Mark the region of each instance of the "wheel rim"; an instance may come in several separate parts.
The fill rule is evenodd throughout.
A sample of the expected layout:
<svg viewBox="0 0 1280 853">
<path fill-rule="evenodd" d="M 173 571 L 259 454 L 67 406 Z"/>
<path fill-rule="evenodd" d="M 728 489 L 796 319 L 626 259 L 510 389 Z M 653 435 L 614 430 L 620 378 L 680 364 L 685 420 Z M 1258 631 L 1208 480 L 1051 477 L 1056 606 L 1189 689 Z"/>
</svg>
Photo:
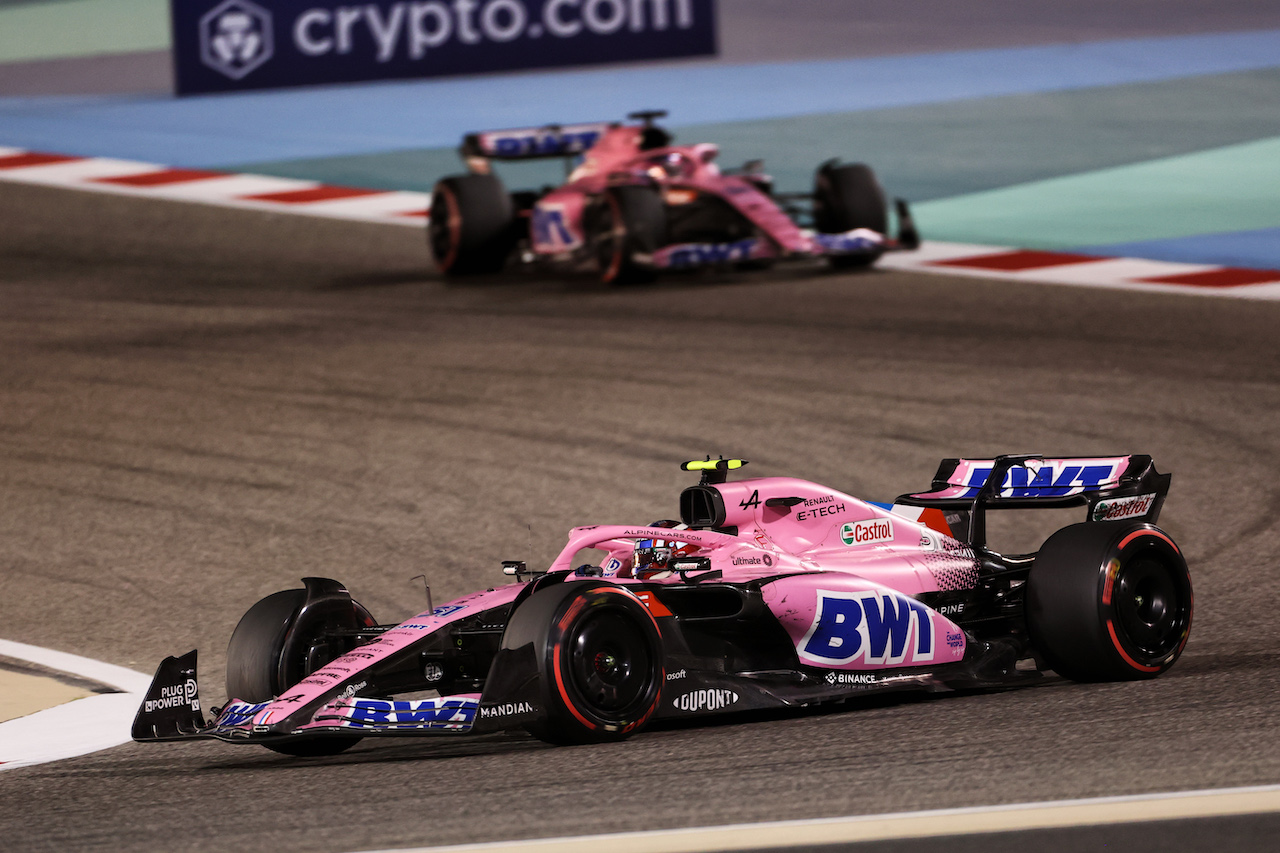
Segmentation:
<svg viewBox="0 0 1280 853">
<path fill-rule="evenodd" d="M 1113 602 L 1116 628 L 1134 657 L 1142 663 L 1153 664 L 1159 662 L 1178 649 L 1186 632 L 1189 619 L 1191 602 L 1189 593 L 1174 575 L 1175 568 L 1156 556 L 1147 553 L 1126 561 L 1117 579 Z"/>
<path fill-rule="evenodd" d="M 441 270 L 448 271 L 456 261 L 461 232 L 461 218 L 454 193 L 444 186 L 437 186 L 433 194 L 428 223 L 429 239 L 433 257 Z"/>
<path fill-rule="evenodd" d="M 604 719 L 617 720 L 644 700 L 651 686 L 653 661 L 645 635 L 640 626 L 625 612 L 613 608 L 587 614 L 576 628 L 569 645 L 569 664 L 570 680 L 586 709 Z"/>
<path fill-rule="evenodd" d="M 607 283 L 615 280 L 620 273 L 623 261 L 623 249 L 625 242 L 625 230 L 617 202 L 613 195 L 606 195 L 605 202 L 599 213 L 598 227 L 594 239 L 595 244 L 594 249 L 602 280 Z"/>
</svg>

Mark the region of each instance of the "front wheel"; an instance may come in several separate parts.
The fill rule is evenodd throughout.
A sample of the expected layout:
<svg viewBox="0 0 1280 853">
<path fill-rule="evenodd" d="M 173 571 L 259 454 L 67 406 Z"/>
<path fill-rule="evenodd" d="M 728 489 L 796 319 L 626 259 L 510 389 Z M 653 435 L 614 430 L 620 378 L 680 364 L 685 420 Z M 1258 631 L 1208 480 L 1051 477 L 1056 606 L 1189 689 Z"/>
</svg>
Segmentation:
<svg viewBox="0 0 1280 853">
<path fill-rule="evenodd" d="M 887 235 L 888 217 L 885 193 L 871 168 L 864 164 L 839 165 L 834 160 L 821 165 L 815 176 L 813 203 L 814 228 L 821 233 L 840 234 L 861 228 Z M 829 256 L 829 263 L 834 269 L 870 266 L 879 258 L 883 251 L 873 251 L 859 254 Z"/>
<path fill-rule="evenodd" d="M 598 582 L 559 584 L 536 593 L 517 609 L 504 634 L 503 647 L 515 649 L 532 643 L 543 687 L 544 717 L 528 727 L 535 736 L 550 743 L 567 744 L 621 740 L 640 729 L 658 708 L 664 677 L 661 636 L 656 622 L 639 598 L 618 586 Z"/>
<path fill-rule="evenodd" d="M 645 185 L 624 185 L 608 188 L 592 210 L 588 235 L 603 283 L 623 284 L 649 282 L 657 277 L 651 258 L 666 242 L 667 223 L 664 202 L 656 187 Z"/>
<path fill-rule="evenodd" d="M 329 628 L 371 627 L 375 622 L 366 609 L 349 599 L 350 613 L 331 606 L 303 613 L 308 593 L 302 588 L 274 593 L 259 601 L 246 612 L 234 629 L 227 651 L 226 689 L 228 698 L 251 703 L 269 702 L 310 673 L 349 650 L 346 643 L 329 644 L 322 637 Z M 319 756 L 337 754 L 355 745 L 361 737 L 325 737 L 283 739 L 279 744 L 263 743 L 270 750 L 293 756 Z M 337 582 L 310 578 L 306 582 L 333 585 L 324 589 L 341 588 Z"/>
<path fill-rule="evenodd" d="M 1089 522 L 1066 527 L 1049 538 L 1038 554 L 1027 581 L 1027 621 L 1032 640 L 1056 672 L 1075 681 L 1111 681 L 1153 678 L 1170 668 L 1181 654 L 1189 635 L 1193 614 L 1193 593 L 1187 565 L 1176 543 L 1165 533 L 1151 524 L 1126 525 L 1104 522 Z"/>
</svg>

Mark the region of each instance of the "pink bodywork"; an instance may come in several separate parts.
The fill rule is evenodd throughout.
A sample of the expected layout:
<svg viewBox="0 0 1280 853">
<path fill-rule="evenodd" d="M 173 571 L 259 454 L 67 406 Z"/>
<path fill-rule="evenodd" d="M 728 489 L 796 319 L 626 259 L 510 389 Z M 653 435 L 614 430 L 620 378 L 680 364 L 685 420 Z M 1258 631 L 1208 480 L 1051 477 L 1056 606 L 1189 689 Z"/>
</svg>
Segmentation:
<svg viewBox="0 0 1280 853">
<path fill-rule="evenodd" d="M 607 553 L 600 565 L 606 578 L 619 585 L 684 583 L 675 571 L 637 579 L 629 576 L 637 542 L 654 539 L 684 543 L 682 557 L 706 557 L 722 582 L 737 583 L 776 577 L 762 588 L 764 601 L 792 639 L 801 663 L 837 670 L 863 671 L 908 666 L 934 666 L 962 659 L 966 646 L 964 632 L 946 617 L 913 599 L 914 595 L 942 590 L 972 588 L 977 583 L 977 563 L 970 548 L 950 536 L 939 512 L 899 506 L 887 509 L 810 482 L 791 478 L 758 478 L 716 485 L 726 509 L 725 525 L 739 528 L 737 537 L 711 531 L 627 525 L 577 527 L 570 531 L 569 540 L 548 571 L 568 570 L 581 549 L 598 549 Z M 275 724 L 374 662 L 394 654 L 456 620 L 512 602 L 526 584 L 514 583 L 467 595 L 412 618 L 314 672 L 273 702 L 264 705 L 238 729 Z M 890 642 L 877 649 L 866 628 L 872 619 L 880 623 L 894 618 L 904 626 L 897 646 Z M 339 696 L 320 708 L 312 718 L 341 716 L 350 696 Z M 795 506 L 766 506 L 768 498 L 801 498 Z M 639 597 L 660 617 L 666 609 L 650 595 Z M 299 729 L 326 727 L 327 723 L 313 722 Z"/>
<path fill-rule="evenodd" d="M 533 251 L 543 255 L 561 255 L 581 247 L 584 233 L 583 214 L 588 198 L 600 194 L 611 184 L 653 181 L 664 191 L 668 203 L 678 203 L 681 192 L 692 191 L 714 194 L 725 199 L 770 238 L 754 256 L 782 256 L 820 252 L 813 241 L 763 193 L 745 178 L 722 174 L 713 161 L 719 149 L 712 143 L 641 150 L 642 127 L 619 126 L 608 129 L 584 155 L 582 163 L 573 171 L 565 185 L 539 199 L 533 211 Z"/>
<path fill-rule="evenodd" d="M 763 586 L 764 601 L 794 641 L 801 663 L 835 669 L 863 670 L 960 661 L 966 645 L 963 631 L 950 620 L 913 600 L 920 593 L 972 588 L 977 583 L 977 563 L 971 550 L 951 536 L 939 513 L 931 518 L 916 507 L 886 509 L 811 482 L 790 478 L 758 478 L 716 485 L 726 507 L 725 525 L 739 528 L 737 537 L 708 531 L 618 525 L 575 528 L 550 570 L 569 569 L 576 553 L 585 548 L 604 550 L 604 575 L 621 584 L 639 582 L 628 577 L 636 541 L 654 539 L 686 543 L 682 557 L 706 557 L 725 583 L 739 583 L 787 575 Z M 823 608 L 851 600 L 859 603 L 858 611 L 870 619 L 869 606 L 877 607 L 877 620 L 895 616 L 911 620 L 910 638 L 901 655 L 873 654 L 864 622 L 858 625 L 863 641 L 852 655 L 844 647 L 816 644 L 813 636 L 822 623 Z M 645 583 L 683 583 L 678 573 L 646 577 Z M 801 498 L 796 506 L 767 507 L 768 498 Z"/>
<path fill-rule="evenodd" d="M 377 639 L 339 657 L 300 681 L 273 702 L 266 703 L 241 728 L 264 726 L 280 722 L 300 707 L 324 695 L 333 685 L 350 678 L 352 674 L 396 653 L 452 622 L 513 601 L 523 585 L 514 583 L 463 596 L 428 612 L 420 613 L 381 635 Z M 349 696 L 336 699 L 320 708 L 312 718 L 340 716 Z M 323 727 L 327 724 L 313 722 L 298 728 Z M 467 698 L 479 698 L 468 694 Z"/>
</svg>

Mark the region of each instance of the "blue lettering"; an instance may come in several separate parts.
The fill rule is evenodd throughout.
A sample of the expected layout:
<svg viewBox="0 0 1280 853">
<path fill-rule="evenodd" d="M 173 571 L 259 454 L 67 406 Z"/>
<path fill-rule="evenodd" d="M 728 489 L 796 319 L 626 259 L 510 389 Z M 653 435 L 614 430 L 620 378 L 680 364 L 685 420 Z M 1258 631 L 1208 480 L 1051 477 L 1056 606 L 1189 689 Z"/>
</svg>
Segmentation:
<svg viewBox="0 0 1280 853">
<path fill-rule="evenodd" d="M 670 253 L 664 266 L 675 268 L 721 264 L 750 259 L 757 245 L 757 240 L 749 238 L 731 243 L 706 243 L 684 244 L 673 246 L 668 249 Z"/>
<path fill-rule="evenodd" d="M 1031 495 L 1027 487 L 1027 483 L 1030 472 L 1026 467 L 1019 466 L 1009 470 L 1007 477 L 1009 486 L 1011 487 L 1010 495 L 1014 497 L 1025 497 Z M 1001 491 L 1003 494 L 1004 488 L 1003 483 Z"/>
<path fill-rule="evenodd" d="M 802 650 L 811 656 L 827 660 L 849 660 L 860 651 L 861 638 L 857 630 L 862 618 L 862 608 L 856 599 L 820 596 L 818 623 Z"/>
<path fill-rule="evenodd" d="M 243 725 L 266 708 L 269 703 L 262 703 L 251 705 L 243 703 L 232 703 L 224 709 L 217 721 L 218 726 L 233 727 Z"/>
<path fill-rule="evenodd" d="M 1053 483 L 1051 488 L 1044 493 L 1048 496 L 1064 496 L 1069 494 L 1072 490 L 1072 485 L 1076 477 L 1080 470 L 1080 466 L 1069 466 L 1064 466 L 1062 471 Z"/>
<path fill-rule="evenodd" d="M 1103 482 L 1111 476 L 1112 466 L 1108 465 L 1102 466 L 1086 466 L 1080 474 L 1080 479 L 1084 490 L 1095 489 Z"/>
<path fill-rule="evenodd" d="M 819 232 L 813 235 L 814 242 L 826 253 L 833 254 L 858 253 L 878 248 L 882 243 L 865 234 L 854 235 L 846 234 L 828 234 Z"/>
<path fill-rule="evenodd" d="M 350 705 L 346 715 L 352 727 L 373 726 L 393 728 L 397 726 L 409 726 L 429 728 L 444 724 L 471 723 L 474 719 L 478 703 L 473 700 L 462 699 L 409 701 L 395 701 L 360 699 Z"/>
<path fill-rule="evenodd" d="M 528 131 L 504 135 L 490 135 L 491 150 L 495 156 L 512 158 L 533 157 L 569 156 L 582 153 L 592 147 L 602 135 L 598 130 L 572 131 L 559 134 Z"/>
<path fill-rule="evenodd" d="M 392 711 L 393 703 L 381 700 L 358 700 L 352 704 L 348 717 L 355 723 L 368 724 L 387 724 L 390 712 Z"/>
<path fill-rule="evenodd" d="M 518 138 L 510 137 L 503 137 L 496 140 L 495 149 L 496 153 L 500 156 L 519 156 L 523 149 L 522 141 Z"/>
<path fill-rule="evenodd" d="M 1010 469 L 1001 485 L 1000 494 L 1005 497 L 1023 498 L 1030 497 L 1061 497 L 1097 488 L 1111 477 L 1114 469 L 1111 465 L 1086 466 L 1063 464 L 1054 477 L 1056 465 L 1046 464 L 1033 471 L 1025 466 L 1017 466 Z M 978 468 L 974 467 L 964 485 L 965 490 L 959 497 L 974 498 L 992 473 L 992 467 Z"/>
<path fill-rule="evenodd" d="M 452 711 L 441 708 L 427 708 L 425 709 L 414 709 L 396 710 L 395 715 L 395 722 L 402 724 L 418 724 L 445 721 L 452 715 Z M 398 705 L 407 703 L 395 703 Z"/>
<path fill-rule="evenodd" d="M 868 592 L 852 597 L 831 593 L 826 594 L 819 592 L 819 613 L 800 650 L 802 655 L 827 664 L 846 664 L 858 659 L 867 664 L 900 664 L 906 660 L 908 643 L 914 630 L 916 639 L 913 664 L 931 660 L 934 656 L 934 635 L 929 608 L 914 599 L 891 592 Z"/>
<path fill-rule="evenodd" d="M 1052 484 L 1052 470 L 1050 466 L 1043 466 L 1034 472 L 1034 476 L 1028 484 L 1027 489 L 1027 494 L 1033 496 L 1044 494 L 1050 494 L 1047 490 L 1051 488 Z"/>
<path fill-rule="evenodd" d="M 576 243 L 565 221 L 563 210 L 554 208 L 535 207 L 533 219 L 533 227 L 535 235 L 535 242 L 540 245 L 549 245 L 570 247 Z"/>
<path fill-rule="evenodd" d="M 981 488 L 986 482 L 993 469 L 990 467 L 985 468 L 976 468 L 972 469 L 968 482 L 966 484 L 968 490 L 959 497 L 966 498 L 975 497 Z"/>
<path fill-rule="evenodd" d="M 891 644 L 891 659 L 897 661 L 903 659 L 906 642 L 910 629 L 912 611 L 905 601 L 900 602 L 892 595 L 883 595 L 881 599 L 883 610 L 873 604 L 874 598 L 866 599 L 865 614 L 869 639 L 869 657 L 879 660 L 884 660 L 886 647 Z"/>
</svg>

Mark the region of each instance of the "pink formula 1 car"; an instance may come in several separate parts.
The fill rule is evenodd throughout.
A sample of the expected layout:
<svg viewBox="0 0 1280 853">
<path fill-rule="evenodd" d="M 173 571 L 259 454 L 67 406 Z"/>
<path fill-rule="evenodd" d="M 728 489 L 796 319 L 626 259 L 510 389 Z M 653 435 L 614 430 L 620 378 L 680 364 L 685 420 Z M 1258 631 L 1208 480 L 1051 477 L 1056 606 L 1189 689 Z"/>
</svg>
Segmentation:
<svg viewBox="0 0 1280 853">
<path fill-rule="evenodd" d="M 778 260 L 824 256 L 837 268 L 868 266 L 890 249 L 913 249 L 920 243 L 905 202 L 897 199 L 898 238 L 889 238 L 885 195 L 872 171 L 864 164 L 840 165 L 833 159 L 817 169 L 813 194 L 776 194 L 757 160 L 732 173 L 721 171 L 713 161 L 719 151 L 715 145 L 672 146 L 670 134 L 652 122 L 666 113 L 651 111 L 630 114 L 642 124 L 597 123 L 497 131 L 467 135 L 460 151 L 471 173 L 440 179 L 433 192 L 427 236 L 437 265 L 447 276 L 499 272 L 513 260 L 560 269 L 597 271 L 603 281 L 620 283 L 650 280 L 661 271 L 713 266 L 762 267 Z M 572 168 L 564 185 L 539 192 L 508 192 L 490 168 L 493 160 L 522 160 L 563 157 Z"/>
<path fill-rule="evenodd" d="M 679 496 L 679 521 L 574 528 L 561 554 L 544 570 L 504 562 L 512 582 L 459 598 L 396 625 L 380 625 L 335 580 L 304 578 L 305 588 L 275 593 L 252 606 L 233 632 L 227 653 L 227 704 L 205 720 L 198 695 L 195 652 L 163 661 L 133 725 L 139 742 L 207 738 L 260 745 L 291 755 L 333 754 L 368 736 L 465 734 L 520 727 L 557 744 L 625 738 L 655 720 L 845 701 L 879 691 L 984 688 L 1033 682 L 1046 668 L 1080 681 L 1150 679 L 1172 666 L 1186 643 L 1192 621 L 1193 591 L 1184 557 L 1172 539 L 1155 525 L 1170 481 L 1144 456 L 1051 459 L 1025 456 L 944 460 L 929 491 L 901 496 L 894 504 L 871 503 L 814 483 L 790 478 L 726 479 L 738 459 L 685 463 L 703 477 Z M 1087 520 L 1058 530 L 1034 555 L 1001 555 L 985 545 L 985 519 L 992 509 L 1087 506 Z M 596 564 L 571 565 L 583 548 L 601 553 Z"/>
</svg>

